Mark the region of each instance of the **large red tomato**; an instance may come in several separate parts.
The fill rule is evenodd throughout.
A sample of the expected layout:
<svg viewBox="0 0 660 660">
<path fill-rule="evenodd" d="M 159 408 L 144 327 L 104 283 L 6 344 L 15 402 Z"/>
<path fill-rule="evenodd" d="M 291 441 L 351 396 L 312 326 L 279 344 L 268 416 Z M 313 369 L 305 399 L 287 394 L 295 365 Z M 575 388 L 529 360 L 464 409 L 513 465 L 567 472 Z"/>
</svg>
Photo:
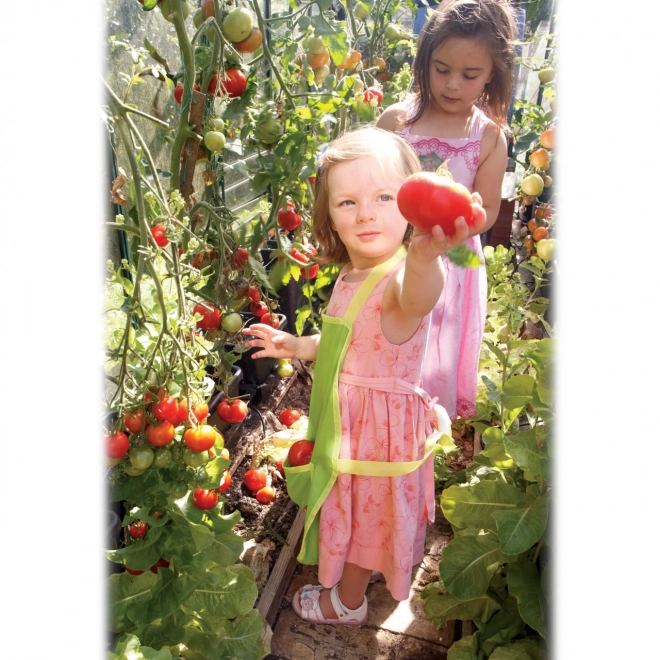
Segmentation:
<svg viewBox="0 0 660 660">
<path fill-rule="evenodd" d="M 301 418 L 301 411 L 298 409 L 293 409 L 289 408 L 282 411 L 279 415 L 279 419 L 280 423 L 289 428 L 297 421 Z"/>
<path fill-rule="evenodd" d="M 257 50 L 261 46 L 263 39 L 263 35 L 260 29 L 256 28 L 253 28 L 249 36 L 239 42 L 233 43 L 234 47 L 238 52 L 247 53 L 251 53 Z"/>
<path fill-rule="evenodd" d="M 216 434 L 215 430 L 212 426 L 204 424 L 199 426 L 196 428 L 190 428 L 185 431 L 183 438 L 185 443 L 190 450 L 194 452 L 202 452 L 207 450 L 214 446 L 216 439 Z"/>
<path fill-rule="evenodd" d="M 225 91 L 228 97 L 234 98 L 242 95 L 247 86 L 247 80 L 245 75 L 241 69 L 235 68 L 226 69 L 225 77 L 220 80 L 220 92 Z"/>
<path fill-rule="evenodd" d="M 168 421 L 164 421 L 155 426 L 149 424 L 146 429 L 146 438 L 149 443 L 154 446 L 160 447 L 168 445 L 174 437 L 175 431 L 173 424 Z"/>
<path fill-rule="evenodd" d="M 221 420 L 231 424 L 241 422 L 246 417 L 248 410 L 247 404 L 242 399 L 234 399 L 232 402 L 225 399 L 218 404 L 217 413 Z"/>
<path fill-rule="evenodd" d="M 364 94 L 364 100 L 370 103 L 371 99 L 375 99 L 379 105 L 382 101 L 383 95 L 382 90 L 376 87 L 368 87 Z"/>
<path fill-rule="evenodd" d="M 203 304 L 199 303 L 193 308 L 193 313 L 201 314 L 204 317 L 197 322 L 197 326 L 202 329 L 209 330 L 217 328 L 220 324 L 222 317 L 220 310 L 213 306 L 206 303 Z"/>
<path fill-rule="evenodd" d="M 193 491 L 193 502 L 196 507 L 203 510 L 207 510 L 215 507 L 218 501 L 218 495 L 214 490 L 202 489 L 198 488 Z"/>
<path fill-rule="evenodd" d="M 288 459 L 290 466 L 295 467 L 307 464 L 311 461 L 312 454 L 314 447 L 314 442 L 309 440 L 299 440 L 291 445 L 288 454 Z"/>
<path fill-rule="evenodd" d="M 234 255 L 234 266 L 238 269 L 243 269 L 248 261 L 249 257 L 249 253 L 248 250 L 242 247 L 238 247 Z"/>
<path fill-rule="evenodd" d="M 255 316 L 260 317 L 269 312 L 269 307 L 263 300 L 259 300 L 250 304 L 250 312 Z"/>
<path fill-rule="evenodd" d="M 319 264 L 314 264 L 308 267 L 303 267 L 299 269 L 303 278 L 307 279 L 311 279 L 315 278 L 318 273 L 319 269 Z"/>
<path fill-rule="evenodd" d="M 466 187 L 447 176 L 443 176 L 430 172 L 417 172 L 406 179 L 399 190 L 397 197 L 398 207 L 401 213 L 408 222 L 417 228 L 429 232 L 434 225 L 440 225 L 447 236 L 453 236 L 455 232 L 454 221 L 462 215 L 470 226 L 473 222 L 473 216 L 471 207 L 472 199 L 470 194 Z"/>
<path fill-rule="evenodd" d="M 276 329 L 280 326 L 280 322 L 279 318 L 277 314 L 273 312 L 262 314 L 260 318 L 260 323 L 268 325 Z"/>
<path fill-rule="evenodd" d="M 153 406 L 152 412 L 158 421 L 168 421 L 172 423 L 176 423 L 179 412 L 179 405 L 177 399 L 171 396 L 163 398 Z"/>
<path fill-rule="evenodd" d="M 302 222 L 301 216 L 295 212 L 295 207 L 288 201 L 286 210 L 281 208 L 278 211 L 278 224 L 284 229 L 288 231 L 292 231 L 298 228 Z"/>
</svg>

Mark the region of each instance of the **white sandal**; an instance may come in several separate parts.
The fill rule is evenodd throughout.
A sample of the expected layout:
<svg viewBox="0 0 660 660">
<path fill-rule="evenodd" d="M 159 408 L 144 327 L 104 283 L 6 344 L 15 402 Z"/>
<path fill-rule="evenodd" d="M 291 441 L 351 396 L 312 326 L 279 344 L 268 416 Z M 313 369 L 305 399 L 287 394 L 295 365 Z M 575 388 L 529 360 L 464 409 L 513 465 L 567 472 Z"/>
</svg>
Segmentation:
<svg viewBox="0 0 660 660">
<path fill-rule="evenodd" d="M 338 624 L 359 627 L 363 626 L 367 620 L 367 599 L 365 595 L 362 605 L 354 610 L 345 607 L 337 595 L 338 584 L 330 589 L 330 599 L 338 619 L 328 619 L 323 616 L 320 606 L 320 592 L 325 588 L 321 585 L 314 585 L 308 584 L 299 589 L 294 596 L 292 606 L 298 616 L 307 621 L 315 623 Z"/>
</svg>

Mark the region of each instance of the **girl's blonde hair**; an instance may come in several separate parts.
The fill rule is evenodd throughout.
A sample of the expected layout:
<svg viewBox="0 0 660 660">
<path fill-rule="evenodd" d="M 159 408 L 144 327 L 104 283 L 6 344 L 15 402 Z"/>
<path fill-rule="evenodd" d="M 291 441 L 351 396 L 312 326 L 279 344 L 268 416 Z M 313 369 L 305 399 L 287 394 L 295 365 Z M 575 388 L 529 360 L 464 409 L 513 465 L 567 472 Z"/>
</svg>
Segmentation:
<svg viewBox="0 0 660 660">
<path fill-rule="evenodd" d="M 420 35 L 417 52 L 413 64 L 413 72 L 418 100 L 416 112 L 406 123 L 411 124 L 419 120 L 431 102 L 430 73 L 432 52 L 446 39 L 452 37 L 477 39 L 486 49 L 493 61 L 493 78 L 486 84 L 478 104 L 500 128 L 507 128 L 507 113 L 512 93 L 515 54 L 512 9 L 509 0 L 444 0 L 430 16 Z"/>
<path fill-rule="evenodd" d="M 416 172 L 421 171 L 421 165 L 415 152 L 407 142 L 394 133 L 375 127 L 371 127 L 348 132 L 331 142 L 319 159 L 315 189 L 315 200 L 312 212 L 312 221 L 313 231 L 322 251 L 322 256 L 316 259 L 319 263 L 334 262 L 341 265 L 350 261 L 347 250 L 332 227 L 332 221 L 330 216 L 328 175 L 333 167 L 341 163 L 363 158 L 375 158 L 380 168 L 387 168 L 387 175 L 396 177 L 402 180 Z M 404 244 L 408 243 L 412 234 L 412 226 L 408 225 L 404 238 Z"/>
</svg>

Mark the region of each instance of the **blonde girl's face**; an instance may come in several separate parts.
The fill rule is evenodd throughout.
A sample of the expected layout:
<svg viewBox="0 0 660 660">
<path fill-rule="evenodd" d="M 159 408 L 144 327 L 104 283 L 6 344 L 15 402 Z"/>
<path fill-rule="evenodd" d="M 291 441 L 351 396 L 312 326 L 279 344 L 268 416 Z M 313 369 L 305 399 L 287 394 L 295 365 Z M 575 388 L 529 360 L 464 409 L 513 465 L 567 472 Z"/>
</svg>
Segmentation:
<svg viewBox="0 0 660 660">
<path fill-rule="evenodd" d="M 361 270 L 374 267 L 394 254 L 402 243 L 408 223 L 399 211 L 396 199 L 403 180 L 400 176 L 392 173 L 386 165 L 380 165 L 374 157 L 367 157 L 335 164 L 328 172 L 329 208 L 332 226 L 347 249 L 353 268 Z"/>
<path fill-rule="evenodd" d="M 480 97 L 486 84 L 493 78 L 493 61 L 485 47 L 476 39 L 449 37 L 432 51 L 430 66 L 430 85 L 432 97 L 437 107 L 447 113 L 458 114 L 469 110 Z"/>
</svg>

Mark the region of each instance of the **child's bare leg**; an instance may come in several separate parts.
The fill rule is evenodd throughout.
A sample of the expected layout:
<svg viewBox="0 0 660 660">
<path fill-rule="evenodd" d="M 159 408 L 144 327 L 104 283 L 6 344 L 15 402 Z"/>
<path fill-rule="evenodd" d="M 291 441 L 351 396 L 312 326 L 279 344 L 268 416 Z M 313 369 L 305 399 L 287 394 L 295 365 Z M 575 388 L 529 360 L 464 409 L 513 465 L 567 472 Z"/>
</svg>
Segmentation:
<svg viewBox="0 0 660 660">
<path fill-rule="evenodd" d="M 339 598 L 346 608 L 353 609 L 359 608 L 362 604 L 369 582 L 372 573 L 371 569 L 365 569 L 354 564 L 346 562 L 344 568 L 339 584 L 338 591 Z M 324 589 L 320 595 L 320 601 L 321 611 L 324 617 L 328 619 L 336 619 L 337 615 L 335 612 L 330 599 L 330 589 Z"/>
</svg>

